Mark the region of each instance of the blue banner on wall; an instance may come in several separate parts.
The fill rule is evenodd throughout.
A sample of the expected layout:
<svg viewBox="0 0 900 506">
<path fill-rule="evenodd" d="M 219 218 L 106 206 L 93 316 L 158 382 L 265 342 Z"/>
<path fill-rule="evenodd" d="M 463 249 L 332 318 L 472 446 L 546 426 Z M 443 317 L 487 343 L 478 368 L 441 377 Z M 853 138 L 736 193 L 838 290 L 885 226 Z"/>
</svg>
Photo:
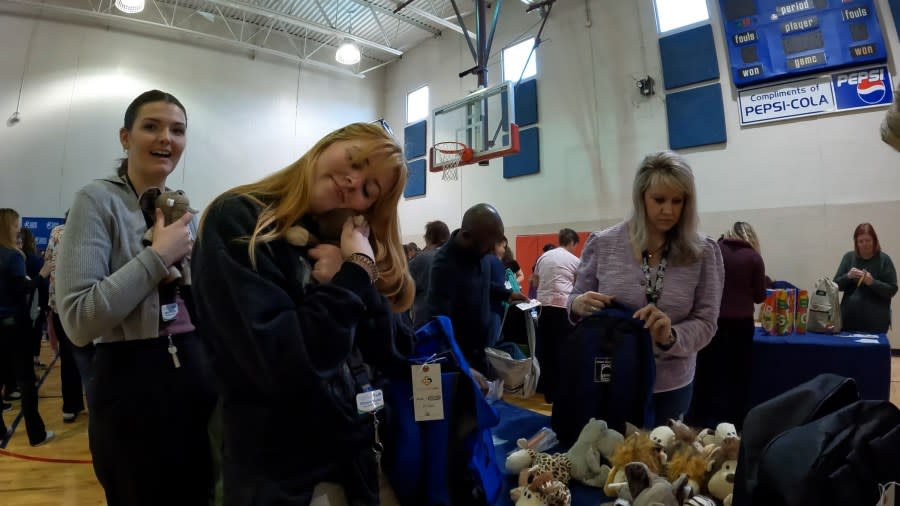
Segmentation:
<svg viewBox="0 0 900 506">
<path fill-rule="evenodd" d="M 46 249 L 51 232 L 53 228 L 64 223 L 63 218 L 28 217 L 22 217 L 22 228 L 27 228 L 31 230 L 35 237 L 37 250 L 42 250 Z"/>
<path fill-rule="evenodd" d="M 719 0 L 734 84 L 739 87 L 845 67 L 886 61 L 887 57 L 885 43 L 873 0 Z"/>
</svg>

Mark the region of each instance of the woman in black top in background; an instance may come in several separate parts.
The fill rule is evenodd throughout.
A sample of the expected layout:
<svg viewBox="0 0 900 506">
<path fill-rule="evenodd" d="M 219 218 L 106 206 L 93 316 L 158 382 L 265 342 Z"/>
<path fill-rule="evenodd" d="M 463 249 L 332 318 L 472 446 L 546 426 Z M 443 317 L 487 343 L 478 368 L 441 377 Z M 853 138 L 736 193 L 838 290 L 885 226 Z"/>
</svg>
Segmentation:
<svg viewBox="0 0 900 506">
<path fill-rule="evenodd" d="M 19 215 L 14 209 L 0 209 L 0 347 L 0 354 L 11 356 L 12 367 L 21 393 L 21 408 L 24 415 L 29 441 L 32 446 L 39 446 L 51 440 L 54 436 L 53 432 L 47 431 L 38 411 L 38 400 L 32 358 L 32 347 L 25 332 L 28 320 L 27 295 L 32 286 L 26 279 L 25 256 L 16 246 L 17 236 L 20 228 Z M 9 435 L 4 422 L 0 418 L 0 436 L 4 439 Z"/>
</svg>

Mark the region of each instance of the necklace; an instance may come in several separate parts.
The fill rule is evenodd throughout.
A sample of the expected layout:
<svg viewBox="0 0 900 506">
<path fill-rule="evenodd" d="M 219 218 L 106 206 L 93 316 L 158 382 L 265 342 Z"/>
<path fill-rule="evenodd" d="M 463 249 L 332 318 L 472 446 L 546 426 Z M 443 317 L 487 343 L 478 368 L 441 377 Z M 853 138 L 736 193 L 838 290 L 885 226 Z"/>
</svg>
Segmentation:
<svg viewBox="0 0 900 506">
<path fill-rule="evenodd" d="M 662 250 L 666 245 L 665 241 L 664 243 L 655 249 L 649 251 L 645 250 L 646 255 L 650 258 L 654 258 L 654 255 Z"/>
<path fill-rule="evenodd" d="M 660 297 L 662 292 L 667 262 L 668 248 L 661 247 L 654 251 L 662 250 L 662 258 L 656 270 L 656 279 L 652 281 L 650 269 L 649 261 L 652 256 L 648 250 L 642 251 L 642 263 L 641 267 L 645 279 L 646 285 L 645 291 L 648 304 L 656 304 Z"/>
</svg>

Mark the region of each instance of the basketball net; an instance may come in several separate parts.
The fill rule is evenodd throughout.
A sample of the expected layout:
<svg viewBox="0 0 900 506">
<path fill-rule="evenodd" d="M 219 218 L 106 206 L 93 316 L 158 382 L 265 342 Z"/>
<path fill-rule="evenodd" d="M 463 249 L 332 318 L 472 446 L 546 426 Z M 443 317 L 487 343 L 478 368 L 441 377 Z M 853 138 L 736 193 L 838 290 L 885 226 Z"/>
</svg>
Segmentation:
<svg viewBox="0 0 900 506">
<path fill-rule="evenodd" d="M 465 144 L 454 142 L 444 142 L 435 144 L 434 148 L 435 152 L 435 161 L 437 165 L 442 167 L 442 181 L 456 181 L 459 179 L 458 174 L 458 168 L 468 148 Z"/>
</svg>

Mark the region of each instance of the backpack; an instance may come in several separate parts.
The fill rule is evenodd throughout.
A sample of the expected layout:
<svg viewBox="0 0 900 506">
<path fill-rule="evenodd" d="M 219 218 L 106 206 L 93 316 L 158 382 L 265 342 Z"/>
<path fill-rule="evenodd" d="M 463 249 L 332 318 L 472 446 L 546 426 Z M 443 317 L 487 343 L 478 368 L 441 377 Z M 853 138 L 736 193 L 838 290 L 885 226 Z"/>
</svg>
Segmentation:
<svg viewBox="0 0 900 506">
<path fill-rule="evenodd" d="M 385 454 L 387 474 L 401 506 L 485 506 L 495 504 L 499 499 L 505 481 L 494 448 L 491 428 L 499 424 L 499 417 L 493 407 L 488 404 L 454 338 L 451 322 L 447 317 L 437 316 L 417 330 L 415 350 L 409 360 L 411 365 L 440 362 L 442 391 L 445 419 L 416 423 L 414 416 L 412 385 L 410 381 L 392 381 L 385 391 L 385 402 L 391 406 L 391 421 L 387 424 L 392 452 Z"/>
<path fill-rule="evenodd" d="M 825 277 L 819 279 L 810 295 L 807 328 L 809 332 L 831 334 L 840 332 L 842 327 L 840 302 L 838 285 L 829 278 Z"/>
<path fill-rule="evenodd" d="M 605 420 L 610 428 L 624 434 L 626 421 L 640 427 L 651 427 L 654 422 L 653 405 L 653 388 L 656 376 L 655 361 L 652 340 L 642 321 L 632 318 L 634 311 L 614 305 L 582 319 L 561 347 L 560 364 L 565 364 L 560 370 L 552 411 L 552 427 L 563 445 L 572 445 L 590 418 Z"/>
<path fill-rule="evenodd" d="M 536 338 L 535 319 L 532 315 L 532 310 L 528 310 L 523 321 L 526 331 L 529 356 L 515 357 L 506 351 L 499 349 L 499 346 L 486 348 L 486 357 L 490 365 L 499 378 L 503 380 L 504 393 L 520 395 L 524 400 L 531 397 L 536 391 L 540 375 L 540 365 L 535 355 L 536 345 Z M 506 314 L 513 310 L 513 307 L 507 307 Z M 511 341 L 504 344 L 515 346 Z"/>
<path fill-rule="evenodd" d="M 887 401 L 859 400 L 854 380 L 831 374 L 823 374 L 753 409 L 746 418 L 735 482 L 733 505 L 799 506 L 806 505 L 826 506 L 852 504 L 866 505 L 879 503 L 882 486 L 900 479 L 900 410 Z"/>
</svg>

